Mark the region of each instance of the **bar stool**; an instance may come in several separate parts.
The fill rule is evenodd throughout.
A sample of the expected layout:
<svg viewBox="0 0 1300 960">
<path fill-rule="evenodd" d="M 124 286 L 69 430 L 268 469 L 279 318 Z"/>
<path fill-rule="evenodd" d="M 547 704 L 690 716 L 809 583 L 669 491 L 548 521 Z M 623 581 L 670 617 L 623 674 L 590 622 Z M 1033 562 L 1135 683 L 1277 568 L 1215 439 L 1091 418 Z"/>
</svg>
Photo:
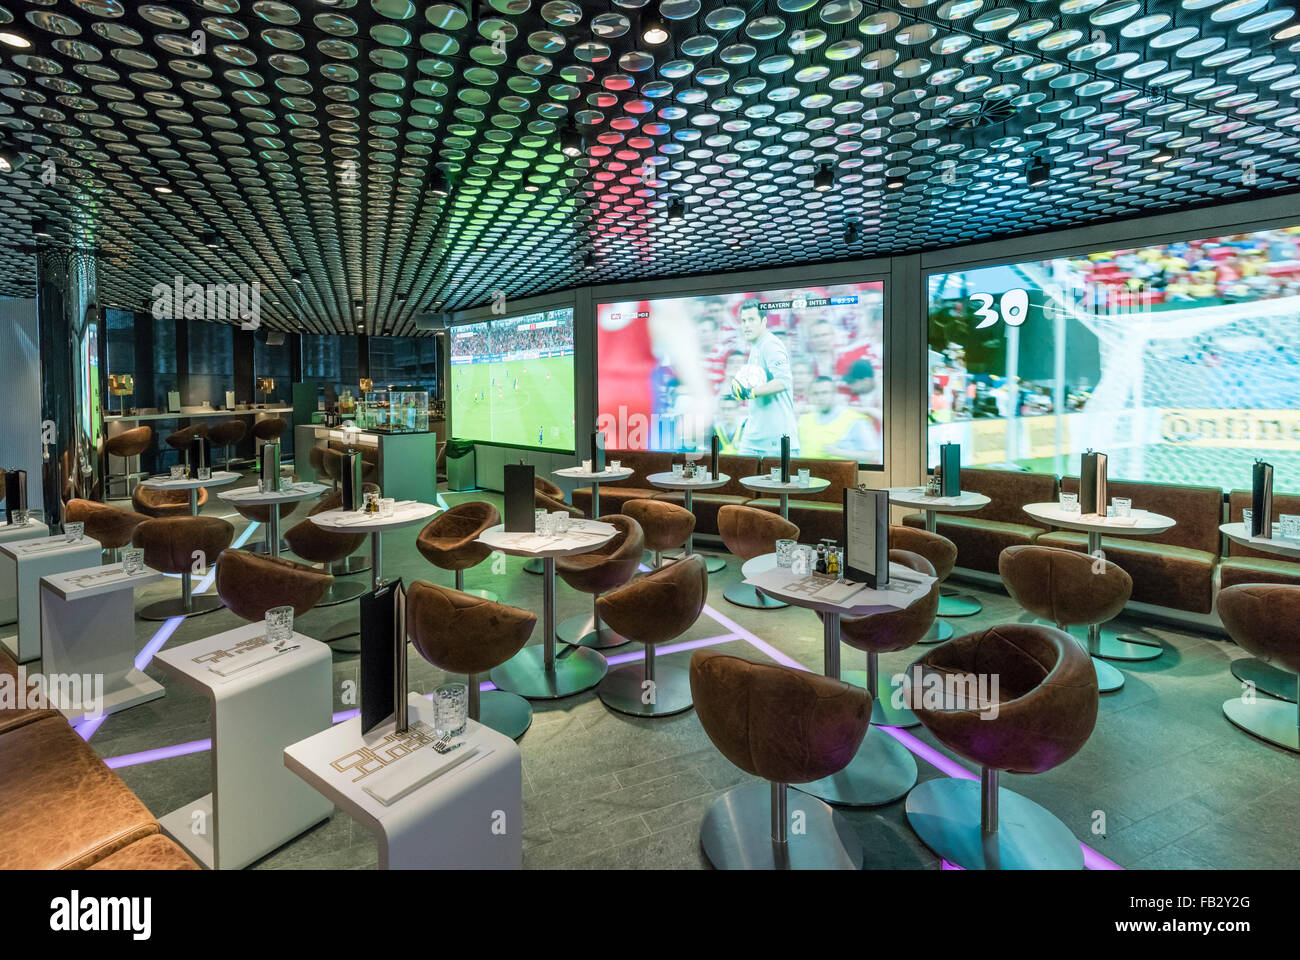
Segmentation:
<svg viewBox="0 0 1300 960">
<path fill-rule="evenodd" d="M 454 571 L 456 590 L 493 602 L 499 602 L 499 596 L 495 592 L 484 590 L 465 590 L 463 583 L 465 569 L 476 566 L 491 555 L 492 549 L 476 542 L 482 533 L 501 522 L 500 512 L 490 502 L 472 501 L 456 505 L 433 517 L 417 536 L 416 547 L 424 558 L 441 569 Z"/>
<path fill-rule="evenodd" d="M 693 554 L 635 579 L 596 599 L 596 612 L 613 630 L 630 640 L 644 645 L 643 664 L 630 663 L 610 670 L 597 687 L 597 694 L 606 706 L 618 712 L 638 717 L 662 717 L 682 712 L 692 707 L 690 679 L 688 669 L 656 665 L 656 645 L 676 639 L 696 623 L 707 599 L 708 576 L 703 557 Z"/>
<path fill-rule="evenodd" d="M 161 572 L 180 575 L 182 583 L 182 597 L 154 602 L 136 613 L 140 619 L 155 621 L 206 614 L 220 608 L 222 603 L 218 596 L 194 596 L 192 590 L 192 576 L 196 562 L 201 561 L 201 568 L 206 568 L 229 546 L 234 537 L 234 527 L 228 522 L 219 518 L 185 515 L 146 520 L 137 526 L 132 537 L 133 546 L 144 549 L 144 560 L 146 565 Z"/>
<path fill-rule="evenodd" d="M 148 518 L 140 514 L 92 501 L 81 499 L 72 499 L 65 505 L 65 522 L 83 522 L 85 534 L 98 541 L 103 549 L 111 552 L 112 561 L 117 562 L 119 548 L 130 544 L 135 529 Z"/>
<path fill-rule="evenodd" d="M 1295 626 L 1300 620 L 1300 587 L 1281 584 L 1238 584 L 1221 589 L 1215 604 L 1223 623 L 1233 641 L 1262 661 L 1291 674 L 1300 674 L 1300 641 Z M 1300 752 L 1300 709 L 1297 704 L 1256 694 L 1249 700 L 1242 696 L 1225 701 L 1222 708 L 1226 717 L 1240 729 L 1292 752 Z"/>
<path fill-rule="evenodd" d="M 253 437 L 264 442 L 272 442 L 279 439 L 288 426 L 285 419 L 281 417 L 270 417 L 255 421 L 253 428 Z"/>
<path fill-rule="evenodd" d="M 701 828 L 701 844 L 708 859 L 717 869 L 860 869 L 864 850 L 851 824 L 826 803 L 806 794 L 797 796 L 802 830 L 790 831 L 787 784 L 816 781 L 842 770 L 855 756 L 869 726 L 872 697 L 866 690 L 825 676 L 781 666 L 756 663 L 713 650 L 701 649 L 694 652 L 690 665 L 690 685 L 699 722 L 712 742 L 729 761 L 745 772 L 770 782 L 732 787 L 709 807 Z"/>
<path fill-rule="evenodd" d="M 946 747 L 982 768 L 980 782 L 962 778 L 936 778 L 917 785 L 906 798 L 906 818 L 920 839 L 942 859 L 967 869 L 1083 869 L 1081 844 L 1062 821 L 1031 800 L 998 786 L 999 770 L 1025 775 L 1046 772 L 1074 756 L 1087 741 L 1095 725 L 1098 706 L 1097 679 L 1087 654 L 1075 639 L 1059 629 L 1032 624 L 1007 624 L 958 637 L 925 653 L 910 669 L 911 706 L 926 728 Z M 984 678 L 997 678 L 999 688 L 980 691 Z M 966 695 L 958 693 L 957 681 L 965 681 Z"/>
<path fill-rule="evenodd" d="M 195 438 L 208 436 L 208 425 L 201 422 L 175 431 L 168 435 L 164 442 L 178 452 L 179 461 L 188 466 L 191 446 Z"/>
<path fill-rule="evenodd" d="M 244 546 L 244 550 L 255 554 L 268 555 L 272 553 L 270 538 L 271 524 L 270 526 L 272 504 L 251 505 L 234 503 L 232 505 L 238 514 L 251 522 L 255 522 L 263 525 L 264 535 L 263 540 Z M 280 521 L 292 514 L 298 506 L 296 502 L 285 502 L 274 506 L 278 509 Z M 278 549 L 282 552 L 290 551 L 291 547 L 286 537 L 282 535 Z"/>
<path fill-rule="evenodd" d="M 132 494 L 132 504 L 135 511 L 147 517 L 153 518 L 190 517 L 190 507 L 188 490 L 166 490 L 137 485 Z M 204 487 L 197 490 L 197 503 L 200 510 L 206 504 L 208 497 L 207 489 Z"/>
<path fill-rule="evenodd" d="M 799 528 L 776 513 L 741 505 L 723 505 L 717 513 L 719 535 L 729 551 L 744 560 L 775 552 L 777 539 L 798 539 Z M 775 609 L 789 606 L 784 602 L 770 598 L 742 581 L 728 586 L 723 592 L 726 600 L 740 606 L 757 609 Z"/>
<path fill-rule="evenodd" d="M 939 602 L 939 585 L 937 580 L 928 595 L 905 608 L 857 618 L 841 617 L 840 639 L 852 647 L 867 654 L 867 669 L 865 674 L 841 674 L 842 678 L 865 687 L 873 696 L 872 724 L 900 727 L 916 726 L 921 722 L 912 711 L 894 704 L 894 687 L 890 681 L 879 676 L 878 654 L 902 650 L 917 644 L 930 630 L 935 621 Z M 890 549 L 889 559 L 927 576 L 934 576 L 934 568 L 924 557 L 906 550 Z"/>
<path fill-rule="evenodd" d="M 1087 625 L 1090 649 L 1100 633 L 1100 624 L 1119 615 L 1131 596 L 1132 577 L 1116 564 L 1068 549 L 1030 545 L 1016 545 L 1003 549 L 999 555 L 999 573 L 1011 598 L 1026 610 L 1068 632 L 1070 626 Z M 1120 689 L 1124 683 L 1124 674 L 1104 660 L 1094 656 L 1093 660 L 1099 692 L 1110 692 Z"/>
<path fill-rule="evenodd" d="M 110 474 L 107 479 L 109 483 L 118 478 L 125 478 L 127 487 L 126 494 L 130 495 L 133 489 L 132 481 L 144 475 L 139 469 L 139 458 L 152 444 L 154 435 L 152 427 L 144 425 L 111 436 L 105 441 L 104 448 L 108 454 L 125 460 L 127 472 L 123 474 Z M 135 470 L 131 469 L 131 460 L 135 460 Z"/>
<path fill-rule="evenodd" d="M 600 517 L 598 521 L 614 525 L 619 531 L 610 541 L 590 552 L 555 558 L 555 571 L 573 589 L 593 594 L 593 610 L 591 616 L 581 615 L 563 620 L 556 628 L 556 636 L 569 645 L 605 649 L 626 644 L 629 640 L 601 622 L 598 603 L 600 594 L 626 583 L 634 577 L 640 564 L 644 545 L 644 536 L 639 524 L 629 517 L 617 514 Z"/>
<path fill-rule="evenodd" d="M 645 540 L 645 548 L 651 551 L 653 560 L 652 567 L 660 568 L 663 550 L 684 547 L 694 530 L 696 520 L 692 512 L 672 502 L 644 499 L 634 499 L 623 502 L 621 513 L 635 520 L 642 528 Z"/>
<path fill-rule="evenodd" d="M 924 529 L 892 524 L 889 529 L 889 544 L 892 549 L 904 550 L 923 557 L 929 562 L 941 585 L 947 579 L 955 564 L 958 552 L 955 544 L 944 536 Z M 951 624 L 937 617 L 932 626 L 917 643 L 928 644 L 943 642 L 951 638 L 954 632 Z M 940 608 L 943 603 L 941 587 Z"/>
<path fill-rule="evenodd" d="M 328 591 L 334 579 L 330 574 L 282 557 L 256 555 L 240 549 L 227 549 L 219 556 L 216 571 L 216 588 L 221 601 L 235 614 L 249 621 L 263 620 L 268 609 L 280 606 L 293 606 L 295 618 L 311 610 Z"/>
<path fill-rule="evenodd" d="M 243 419 L 235 418 L 217 424 L 210 427 L 208 436 L 211 443 L 224 449 L 224 458 L 223 469 L 229 470 L 232 459 L 231 448 L 239 443 L 247 435 L 247 424 Z"/>
<path fill-rule="evenodd" d="M 480 598 L 424 581 L 414 581 L 407 594 L 407 631 L 415 648 L 426 661 L 449 673 L 467 675 L 469 717 L 513 739 L 518 739 L 530 726 L 533 714 L 529 702 L 516 694 L 498 690 L 481 692 L 479 677 L 509 660 L 525 646 L 538 619 L 534 613 Z"/>
<path fill-rule="evenodd" d="M 287 530 L 284 537 L 293 553 L 303 560 L 322 565 L 327 572 L 338 575 L 335 565 L 363 548 L 367 539 L 367 533 L 351 534 L 326 530 L 309 520 L 312 515 L 340 507 L 342 502 L 342 493 L 334 492 L 321 499 L 309 512 L 306 518 Z M 317 601 L 316 606 L 327 607 L 351 601 L 369 591 L 369 586 L 361 582 L 346 582 L 335 579 L 324 595 Z"/>
<path fill-rule="evenodd" d="M 564 501 L 562 489 L 543 478 L 534 476 L 534 509 L 545 510 L 549 513 L 563 512 L 576 519 L 582 519 L 586 516 L 582 511 Z M 539 558 L 529 558 L 522 567 L 526 572 L 538 574 L 543 573 L 544 561 Z"/>
</svg>

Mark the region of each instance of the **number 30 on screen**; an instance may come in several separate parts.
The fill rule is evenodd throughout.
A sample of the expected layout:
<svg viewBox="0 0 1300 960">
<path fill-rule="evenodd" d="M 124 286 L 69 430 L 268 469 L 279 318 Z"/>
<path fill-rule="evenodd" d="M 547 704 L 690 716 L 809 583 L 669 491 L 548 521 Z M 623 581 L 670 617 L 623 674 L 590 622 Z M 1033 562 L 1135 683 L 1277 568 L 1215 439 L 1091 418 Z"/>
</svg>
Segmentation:
<svg viewBox="0 0 1300 960">
<path fill-rule="evenodd" d="M 1000 299 L 999 308 L 1003 321 L 1009 326 L 1020 326 L 1026 319 L 1029 303 L 1028 292 L 1022 288 L 1015 288 L 1005 292 Z M 991 309 L 995 299 L 992 295 L 983 293 L 971 294 L 971 300 L 976 304 L 975 315 L 980 321 L 975 329 L 981 329 L 996 323 L 999 318 L 999 312 Z"/>
</svg>

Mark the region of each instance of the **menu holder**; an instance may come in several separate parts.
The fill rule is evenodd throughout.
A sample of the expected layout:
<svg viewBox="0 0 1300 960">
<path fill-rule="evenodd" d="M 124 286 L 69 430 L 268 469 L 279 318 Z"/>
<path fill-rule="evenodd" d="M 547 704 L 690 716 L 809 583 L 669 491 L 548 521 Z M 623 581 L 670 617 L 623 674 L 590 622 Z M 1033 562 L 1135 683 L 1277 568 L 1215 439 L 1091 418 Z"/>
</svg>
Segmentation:
<svg viewBox="0 0 1300 960">
<path fill-rule="evenodd" d="M 1249 533 L 1252 537 L 1272 539 L 1273 492 L 1273 482 L 1274 470 L 1273 465 L 1258 459 L 1253 466 L 1252 487 L 1252 515 Z"/>
<path fill-rule="evenodd" d="M 397 733 L 406 730 L 408 725 L 405 596 L 402 581 L 398 579 L 386 583 L 360 598 L 360 634 L 361 733 L 366 733 L 393 717 Z"/>
<path fill-rule="evenodd" d="M 509 532 L 526 532 L 531 533 L 535 531 L 535 499 L 534 495 L 535 467 L 531 465 L 522 463 L 504 465 L 504 531 Z"/>
<path fill-rule="evenodd" d="M 264 443 L 259 455 L 259 468 L 263 492 L 272 492 L 278 490 L 279 483 L 281 459 L 280 455 L 281 449 L 278 441 Z"/>
<path fill-rule="evenodd" d="M 362 464 L 361 453 L 357 451 L 350 451 L 343 454 L 340 459 L 341 471 L 340 483 L 341 499 L 341 508 L 348 511 L 358 511 L 364 506 L 364 488 L 362 478 Z"/>
<path fill-rule="evenodd" d="M 168 413 L 179 413 L 181 408 L 180 395 L 179 391 L 169 391 L 167 394 Z"/>
<path fill-rule="evenodd" d="M 12 523 L 14 509 L 27 509 L 27 474 L 26 470 L 9 469 L 5 475 L 5 516 L 6 524 Z"/>
<path fill-rule="evenodd" d="M 860 484 L 857 489 L 845 488 L 843 495 L 843 541 L 845 545 L 844 575 L 847 580 L 865 584 L 874 589 L 883 589 L 889 584 L 888 543 L 888 491 L 873 490 Z"/>
<path fill-rule="evenodd" d="M 1105 516 L 1107 500 L 1107 455 L 1088 449 L 1081 457 L 1079 493 L 1079 505 L 1081 514 Z"/>
<path fill-rule="evenodd" d="M 780 443 L 780 480 L 782 484 L 788 484 L 790 481 L 790 439 L 788 435 L 782 435 Z"/>
<path fill-rule="evenodd" d="M 591 436 L 591 461 L 593 473 L 604 473 L 606 463 L 605 452 L 605 436 L 603 431 L 596 431 Z"/>
<path fill-rule="evenodd" d="M 720 438 L 715 432 L 711 439 L 710 465 L 711 475 L 714 479 L 718 478 L 720 474 L 719 460 L 721 448 Z"/>
<path fill-rule="evenodd" d="M 956 497 L 960 495 L 961 489 L 961 449 L 959 443 L 942 443 L 939 450 L 939 458 L 941 474 L 941 484 L 939 495 L 945 497 Z"/>
<path fill-rule="evenodd" d="M 191 442 L 188 459 L 188 477 L 193 480 L 200 479 L 200 471 L 204 469 L 210 469 L 211 462 L 210 455 L 210 443 L 207 437 L 200 435 L 196 435 Z"/>
</svg>

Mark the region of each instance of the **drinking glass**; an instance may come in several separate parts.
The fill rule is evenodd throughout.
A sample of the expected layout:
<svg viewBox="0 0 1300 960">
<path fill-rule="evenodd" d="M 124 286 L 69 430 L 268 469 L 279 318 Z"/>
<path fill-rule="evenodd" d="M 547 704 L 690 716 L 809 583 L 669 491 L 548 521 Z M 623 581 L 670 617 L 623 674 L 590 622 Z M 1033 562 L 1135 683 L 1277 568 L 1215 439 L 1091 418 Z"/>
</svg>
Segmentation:
<svg viewBox="0 0 1300 960">
<path fill-rule="evenodd" d="M 84 532 L 84 522 L 66 522 L 64 525 L 65 538 L 67 542 L 75 542 L 82 539 Z"/>
<path fill-rule="evenodd" d="M 535 512 L 534 528 L 535 532 L 541 532 L 540 529 L 544 518 L 548 516 L 548 512 L 544 509 L 537 509 Z"/>
<path fill-rule="evenodd" d="M 1242 519 L 1246 534 L 1250 536 L 1253 516 L 1253 509 L 1244 509 L 1242 512 Z"/>
<path fill-rule="evenodd" d="M 551 521 L 554 534 L 558 536 L 563 536 L 569 528 L 570 516 L 567 512 L 559 511 L 551 512 Z"/>
<path fill-rule="evenodd" d="M 684 465 L 680 463 L 673 463 L 671 468 L 672 476 L 676 479 L 681 479 L 684 475 Z"/>
<path fill-rule="evenodd" d="M 1121 497 L 1113 497 L 1111 503 L 1111 515 L 1117 517 L 1123 518 L 1131 516 L 1131 498 Z"/>
<path fill-rule="evenodd" d="M 144 567 L 144 550 L 141 548 L 130 548 L 122 551 L 123 569 L 125 574 L 129 576 L 136 575 L 143 571 Z"/>
<path fill-rule="evenodd" d="M 792 539 L 778 539 L 775 544 L 776 550 L 776 560 L 778 568 L 790 568 L 792 564 L 794 551 L 798 543 Z"/>
<path fill-rule="evenodd" d="M 1282 537 L 1286 539 L 1300 539 L 1300 515 L 1281 514 L 1280 517 L 1280 532 Z"/>
<path fill-rule="evenodd" d="M 554 522 L 551 515 L 545 511 L 538 511 L 535 523 L 535 533 L 543 537 L 550 537 L 554 535 Z"/>
<path fill-rule="evenodd" d="M 14 526 L 24 526 L 28 525 L 29 519 L 29 510 L 21 508 L 12 509 L 11 516 L 11 521 Z"/>
<path fill-rule="evenodd" d="M 381 516 L 388 517 L 393 515 L 396 502 L 394 498 L 385 498 L 381 497 L 379 500 L 379 511 Z"/>
<path fill-rule="evenodd" d="M 770 469 L 770 481 L 779 483 L 780 479 L 781 471 L 779 467 L 774 467 Z"/>
<path fill-rule="evenodd" d="M 583 460 L 581 463 L 581 468 L 583 473 L 591 474 L 592 470 L 592 460 Z"/>
<path fill-rule="evenodd" d="M 434 705 L 434 726 L 436 735 L 440 737 L 447 735 L 459 735 L 465 730 L 468 716 L 468 705 L 467 686 L 463 683 L 449 683 L 438 687 L 435 691 L 433 699 Z"/>
<path fill-rule="evenodd" d="M 185 478 L 186 469 L 184 465 L 172 465 L 170 468 L 170 479 L 174 481 L 181 480 Z"/>
<path fill-rule="evenodd" d="M 617 471 L 621 469 L 621 460 L 612 460 L 609 464 L 609 470 Z"/>
<path fill-rule="evenodd" d="M 200 467 L 198 470 L 198 479 L 202 481 L 210 480 L 211 478 L 212 472 L 210 467 Z"/>
<path fill-rule="evenodd" d="M 1078 495 L 1069 493 L 1060 493 L 1060 505 L 1062 512 L 1069 513 L 1077 513 L 1080 509 L 1078 501 Z"/>
<path fill-rule="evenodd" d="M 293 634 L 294 608 L 290 606 L 278 606 L 267 610 L 265 615 L 266 641 L 273 645 L 285 642 L 291 639 Z"/>
<path fill-rule="evenodd" d="M 708 483 L 712 482 L 712 474 L 707 470 L 700 470 L 698 479 L 703 483 Z"/>
<path fill-rule="evenodd" d="M 810 481 L 810 469 L 805 468 L 798 470 L 798 481 L 800 485 L 807 486 Z"/>
<path fill-rule="evenodd" d="M 801 549 L 796 548 L 793 552 L 791 560 L 791 573 L 796 576 L 804 576 L 808 574 L 809 570 L 807 559 L 805 552 Z"/>
</svg>

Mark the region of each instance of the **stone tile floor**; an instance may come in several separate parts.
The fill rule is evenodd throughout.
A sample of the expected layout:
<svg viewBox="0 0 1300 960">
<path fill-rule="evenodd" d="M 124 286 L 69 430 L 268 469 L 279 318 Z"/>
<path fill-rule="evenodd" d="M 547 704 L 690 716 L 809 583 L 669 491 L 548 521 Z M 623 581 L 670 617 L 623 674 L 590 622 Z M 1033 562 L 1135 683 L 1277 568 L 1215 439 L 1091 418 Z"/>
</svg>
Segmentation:
<svg viewBox="0 0 1300 960">
<path fill-rule="evenodd" d="M 1067 764 L 1040 776 L 1003 776 L 1003 786 L 1020 792 L 1049 808 L 1096 851 L 1125 868 L 1293 868 L 1300 848 L 1293 826 L 1300 809 L 1300 758 L 1241 733 L 1222 716 L 1221 703 L 1241 691 L 1228 666 L 1242 651 L 1222 637 L 1122 619 L 1125 628 L 1159 638 L 1167 652 L 1158 660 L 1122 666 L 1128 681 L 1120 692 L 1103 696 L 1097 727 L 1087 746 Z M 693 711 L 661 720 L 639 720 L 612 713 L 591 693 L 534 705 L 534 723 L 520 741 L 524 767 L 524 863 L 531 868 L 643 869 L 707 868 L 698 843 L 698 827 L 709 804 L 726 789 L 749 779 L 712 748 Z M 723 620 L 705 614 L 683 639 L 727 637 L 714 648 L 769 661 L 763 651 L 735 634 L 733 623 L 810 669 L 822 668 L 820 621 L 805 610 L 752 611 L 724 601 L 722 590 L 741 576 L 735 558 L 711 580 L 710 605 Z M 107 718 L 89 742 L 106 759 L 207 738 L 207 702 L 173 684 L 152 664 L 147 672 L 169 686 L 167 697 Z M 376 844 L 345 813 L 335 816 L 261 860 L 254 868 L 362 869 L 376 866 Z M 178 757 L 124 766 L 118 772 L 157 816 L 210 792 L 210 754 L 199 751 Z M 901 801 L 880 808 L 843 810 L 865 843 L 867 868 L 938 869 L 939 863 L 907 827 Z M 467 586 L 489 587 L 506 602 L 540 611 L 541 578 L 522 572 L 522 560 L 507 557 L 504 573 L 493 574 L 488 563 L 467 572 Z M 430 566 L 412 546 L 418 527 L 384 537 L 385 574 L 450 584 L 451 575 Z M 1005 594 L 972 586 L 985 608 L 976 616 L 951 621 L 959 633 L 1025 616 Z M 239 625 L 236 615 L 223 610 L 183 623 L 166 642 L 170 647 Z M 298 624 L 303 633 L 318 636 L 355 614 L 356 603 L 310 612 Z M 335 710 L 344 710 L 345 681 L 357 681 L 357 657 L 335 653 Z M 585 613 L 591 600 L 560 583 L 556 586 L 558 619 Z M 444 676 L 411 652 L 411 689 L 430 692 Z M 907 650 L 882 657 L 882 671 L 901 671 L 919 654 Z M 139 590 L 138 606 L 178 589 L 174 581 Z M 841 654 L 845 670 L 860 670 L 859 654 L 846 646 Z M 142 648 L 160 625 L 136 621 Z M 921 779 L 944 775 L 922 759 L 917 760 Z M 492 495 L 446 493 L 447 504 Z M 215 497 L 205 514 L 229 513 Z M 686 665 L 689 650 L 663 657 Z M 924 727 L 909 732 L 937 747 Z M 286 526 L 307 513 L 303 505 Z M 229 517 L 242 532 L 246 521 Z M 613 653 L 640 652 L 630 645 Z"/>
</svg>

